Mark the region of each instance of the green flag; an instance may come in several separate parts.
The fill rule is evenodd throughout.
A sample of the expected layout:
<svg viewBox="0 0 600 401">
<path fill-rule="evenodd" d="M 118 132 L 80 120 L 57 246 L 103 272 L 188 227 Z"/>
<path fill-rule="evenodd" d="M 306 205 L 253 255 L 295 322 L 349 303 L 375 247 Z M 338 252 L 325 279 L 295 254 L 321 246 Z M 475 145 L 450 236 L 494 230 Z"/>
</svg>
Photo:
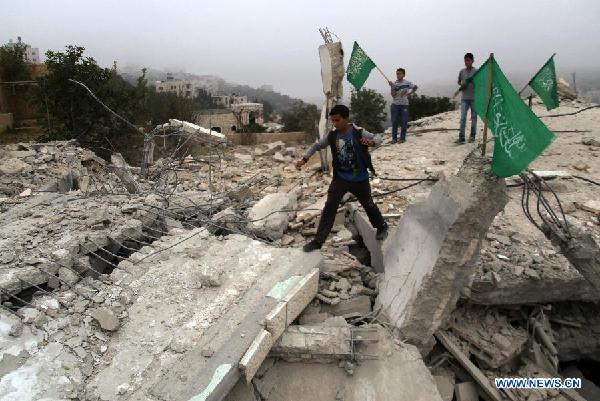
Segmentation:
<svg viewBox="0 0 600 401">
<path fill-rule="evenodd" d="M 529 83 L 529 85 L 539 96 L 549 111 L 559 106 L 559 99 L 558 94 L 554 60 L 554 54 L 532 79 Z"/>
<path fill-rule="evenodd" d="M 354 87 L 358 91 L 359 91 L 367 79 L 372 69 L 375 68 L 375 64 L 360 47 L 356 42 L 354 42 L 353 49 L 349 62 L 347 70 L 347 79 Z"/>
<path fill-rule="evenodd" d="M 495 136 L 495 141 L 492 168 L 493 173 L 500 177 L 507 177 L 517 174 L 523 170 L 544 151 L 547 146 L 554 140 L 554 135 L 525 104 L 504 75 L 495 59 L 491 58 L 486 61 L 472 78 L 475 85 L 475 107 L 478 114 L 484 120 L 487 113 L 488 126 Z M 490 72 L 490 61 L 492 65 L 492 86 L 491 97 L 488 105 L 488 79 Z"/>
</svg>

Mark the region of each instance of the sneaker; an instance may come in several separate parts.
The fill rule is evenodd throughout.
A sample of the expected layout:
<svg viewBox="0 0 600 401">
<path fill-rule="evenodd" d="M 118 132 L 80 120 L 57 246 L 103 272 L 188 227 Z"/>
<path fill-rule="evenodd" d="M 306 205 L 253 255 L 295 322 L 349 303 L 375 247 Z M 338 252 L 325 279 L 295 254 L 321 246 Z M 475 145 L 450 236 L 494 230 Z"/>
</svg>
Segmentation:
<svg viewBox="0 0 600 401">
<path fill-rule="evenodd" d="M 404 143 L 407 141 L 405 139 L 401 139 L 400 138 L 399 143 Z"/>
<path fill-rule="evenodd" d="M 397 140 L 393 140 L 392 139 L 391 144 L 396 144 L 397 142 Z"/>
<path fill-rule="evenodd" d="M 323 244 L 320 243 L 314 240 L 312 240 L 304 245 L 303 247 L 303 251 L 306 252 L 310 252 L 321 249 L 321 248 Z"/>
<path fill-rule="evenodd" d="M 388 224 L 386 223 L 385 225 L 377 229 L 376 236 L 376 240 L 380 241 L 384 240 L 387 236 L 388 232 Z"/>
<path fill-rule="evenodd" d="M 453 142 L 456 144 L 465 144 L 465 139 L 458 139 Z"/>
<path fill-rule="evenodd" d="M 475 142 L 475 137 L 470 137 L 468 141 L 470 142 L 468 143 L 472 143 Z"/>
</svg>

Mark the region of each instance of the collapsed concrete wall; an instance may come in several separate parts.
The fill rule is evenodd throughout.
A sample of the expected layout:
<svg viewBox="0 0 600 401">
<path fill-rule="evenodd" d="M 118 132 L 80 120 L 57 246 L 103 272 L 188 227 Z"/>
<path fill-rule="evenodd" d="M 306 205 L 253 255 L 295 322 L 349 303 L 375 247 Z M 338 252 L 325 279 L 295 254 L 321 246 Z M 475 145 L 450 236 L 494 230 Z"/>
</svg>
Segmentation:
<svg viewBox="0 0 600 401">
<path fill-rule="evenodd" d="M 411 342 L 422 347 L 430 342 L 435 331 L 454 308 L 462 289 L 468 285 L 474 271 L 484 237 L 495 216 L 503 209 L 508 200 L 504 181 L 492 175 L 489 160 L 485 158 L 471 157 L 466 159 L 457 176 L 450 177 L 437 183 L 426 200 L 408 207 L 399 224 L 381 245 L 385 274 L 380 286 L 378 301 L 383 313 L 400 333 Z"/>
</svg>

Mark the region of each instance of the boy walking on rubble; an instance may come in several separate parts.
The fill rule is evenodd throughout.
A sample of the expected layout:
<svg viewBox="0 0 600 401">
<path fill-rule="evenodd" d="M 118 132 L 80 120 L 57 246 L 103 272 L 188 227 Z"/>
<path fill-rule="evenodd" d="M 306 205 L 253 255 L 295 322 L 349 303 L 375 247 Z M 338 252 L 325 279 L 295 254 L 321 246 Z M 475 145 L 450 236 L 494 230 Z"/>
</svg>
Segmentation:
<svg viewBox="0 0 600 401">
<path fill-rule="evenodd" d="M 335 105 L 329 113 L 334 128 L 328 135 L 312 145 L 307 151 L 303 158 L 296 162 L 296 168 L 300 169 L 316 151 L 330 147 L 332 156 L 333 178 L 328 190 L 327 199 L 320 220 L 315 238 L 303 246 L 304 252 L 310 252 L 321 248 L 333 226 L 338 207 L 344 195 L 348 192 L 352 193 L 358 200 L 367 214 L 371 225 L 377 229 L 376 240 L 384 240 L 388 230 L 388 226 L 372 198 L 369 180 L 369 169 L 374 175 L 375 173 L 367 147 L 381 144 L 381 135 L 373 134 L 349 122 L 349 108 L 343 105 Z"/>
</svg>

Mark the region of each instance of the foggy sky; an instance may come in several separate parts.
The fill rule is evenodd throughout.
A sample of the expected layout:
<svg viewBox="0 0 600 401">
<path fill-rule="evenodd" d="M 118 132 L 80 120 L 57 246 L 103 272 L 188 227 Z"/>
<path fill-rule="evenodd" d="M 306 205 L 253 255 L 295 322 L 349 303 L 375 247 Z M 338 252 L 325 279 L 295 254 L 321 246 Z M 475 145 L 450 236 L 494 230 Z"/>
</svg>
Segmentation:
<svg viewBox="0 0 600 401">
<path fill-rule="evenodd" d="M 477 66 L 493 51 L 504 72 L 534 73 L 553 52 L 557 53 L 556 61 L 559 75 L 569 76 L 572 71 L 600 69 L 600 4 L 599 0 L 501 1 L 454 0 L 450 1 L 388 1 L 368 0 L 324 1 L 310 0 L 198 1 L 62 0 L 44 1 L 22 0 L 14 1 L 0 0 L 0 43 L 20 36 L 43 54 L 47 49 L 62 50 L 66 44 L 80 45 L 103 66 L 110 66 L 115 59 L 120 66 L 135 65 L 221 76 L 227 81 L 255 86 L 270 84 L 279 92 L 307 99 L 319 99 L 322 95 L 317 47 L 323 42 L 317 28 L 326 26 L 340 38 L 346 52 L 345 63 L 347 64 L 353 41 L 357 41 L 374 61 L 391 77 L 399 65 L 407 69 L 407 78 L 418 84 L 426 92 L 437 84 L 454 84 L 465 51 L 474 52 Z M 389 87 L 374 69 L 365 86 L 387 93 Z"/>
</svg>

